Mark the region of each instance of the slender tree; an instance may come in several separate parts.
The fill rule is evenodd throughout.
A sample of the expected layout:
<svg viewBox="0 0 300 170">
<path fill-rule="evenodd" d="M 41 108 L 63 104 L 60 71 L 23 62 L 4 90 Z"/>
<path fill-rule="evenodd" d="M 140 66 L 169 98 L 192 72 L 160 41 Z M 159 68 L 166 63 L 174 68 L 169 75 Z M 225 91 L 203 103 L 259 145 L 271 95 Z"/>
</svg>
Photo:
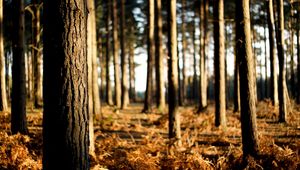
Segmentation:
<svg viewBox="0 0 300 170">
<path fill-rule="evenodd" d="M 24 44 L 24 0 L 12 0 L 13 14 L 12 42 L 13 50 L 13 54 L 12 77 L 12 91 L 11 114 L 11 130 L 14 135 L 19 132 L 24 134 L 28 133 L 26 117 L 26 102 L 25 67 Z"/>
<path fill-rule="evenodd" d="M 178 141 L 178 145 L 182 144 L 181 143 L 180 120 L 180 115 L 178 111 L 178 83 L 177 76 L 178 78 L 177 61 L 178 63 L 177 56 L 177 28 L 176 17 L 176 0 L 171 0 L 166 2 L 168 2 L 167 8 L 168 10 L 167 14 L 168 42 L 168 50 L 169 54 L 168 61 L 168 83 L 169 83 L 168 87 L 169 115 L 169 137 L 170 139 L 174 139 L 174 138 Z"/>
<path fill-rule="evenodd" d="M 157 84 L 156 82 L 157 88 L 156 92 L 157 100 L 157 106 L 159 110 L 163 111 L 165 107 L 165 103 L 164 86 L 164 73 L 163 56 L 162 37 L 163 33 L 162 32 L 162 23 L 161 0 L 155 0 L 155 43 L 155 47 L 156 71 L 156 78 Z"/>
<path fill-rule="evenodd" d="M 186 88 L 187 84 L 186 67 L 186 51 L 187 47 L 186 32 L 185 14 L 186 12 L 186 0 L 181 0 L 182 5 L 181 16 L 182 22 L 181 26 L 182 36 L 182 64 L 183 62 L 182 69 L 182 84 L 181 89 L 182 93 L 181 98 L 182 96 L 182 104 L 184 105 L 186 97 Z"/>
<path fill-rule="evenodd" d="M 234 112 L 240 112 L 240 106 L 241 108 L 240 99 L 240 83 L 239 66 L 238 57 L 236 53 L 235 54 L 235 59 L 234 64 L 235 62 L 234 71 Z M 236 36 L 236 42 L 237 42 L 239 37 Z"/>
<path fill-rule="evenodd" d="M 0 111 L 7 111 L 8 108 L 7 103 L 6 87 L 5 76 L 5 63 L 4 50 L 3 33 L 3 0 L 0 0 Z"/>
<path fill-rule="evenodd" d="M 111 52 L 111 48 L 110 43 L 111 45 L 110 39 L 111 34 L 110 36 L 111 29 L 110 31 L 111 13 L 111 0 L 107 0 L 106 5 L 106 11 L 107 9 L 106 16 L 106 101 L 108 105 L 113 105 L 112 94 L 111 84 L 110 75 L 110 69 L 111 55 L 110 50 Z"/>
<path fill-rule="evenodd" d="M 44 1 L 44 61 L 44 104 L 43 127 L 43 169 L 47 170 L 50 169 L 65 169 L 78 169 L 85 170 L 89 169 L 89 124 L 88 93 L 87 52 L 87 10 L 86 1 L 80 0 L 67 1 L 65 0 L 54 0 L 50 1 Z"/>
<path fill-rule="evenodd" d="M 214 3 L 214 39 L 215 43 L 214 58 L 215 80 L 215 125 L 218 126 L 226 126 L 226 107 L 225 86 L 225 53 L 224 22 L 224 4 L 223 0 L 215 0 Z"/>
<path fill-rule="evenodd" d="M 113 48 L 114 64 L 115 88 L 115 103 L 118 108 L 122 107 L 121 106 L 121 91 L 120 72 L 120 64 L 119 51 L 119 47 L 118 30 L 117 11 L 117 0 L 112 0 L 113 10 L 113 14 L 112 18 L 113 24 Z"/>
<path fill-rule="evenodd" d="M 254 95 L 254 76 L 253 72 L 254 70 L 253 66 L 254 58 L 252 53 L 251 40 L 250 16 L 249 7 L 249 0 L 236 0 L 236 54 L 239 65 L 240 81 L 240 86 L 241 116 L 242 140 L 243 148 L 243 153 L 245 158 L 248 155 L 256 156 L 258 152 L 258 140 L 256 120 L 255 93 Z"/>
<path fill-rule="evenodd" d="M 121 59 L 122 77 L 122 97 L 121 95 L 122 101 L 122 109 L 126 108 L 128 106 L 129 102 L 129 94 L 128 90 L 129 90 L 127 70 L 128 66 L 128 61 L 126 56 L 125 47 L 125 0 L 121 0 L 121 5 L 120 10 L 121 8 L 121 14 L 120 19 L 121 17 L 120 27 L 121 37 L 120 35 L 121 53 Z"/>
<path fill-rule="evenodd" d="M 279 102 L 279 121 L 281 122 L 285 122 L 288 112 L 288 93 L 286 84 L 285 73 L 285 66 L 284 51 L 283 47 L 284 43 L 283 39 L 284 25 L 284 21 L 283 4 L 283 0 L 277 0 L 277 11 L 278 17 L 277 36 L 277 46 L 279 65 L 279 84 L 278 88 Z"/>
<path fill-rule="evenodd" d="M 268 0 L 266 1 L 267 11 L 267 16 L 268 24 L 269 36 L 270 62 L 270 90 L 270 95 L 273 105 L 276 106 L 278 105 L 278 92 L 277 77 L 277 73 L 276 67 L 277 69 L 276 63 L 275 52 L 274 42 L 275 38 L 274 25 L 273 4 L 273 0 Z"/>
<path fill-rule="evenodd" d="M 133 26 L 130 26 L 130 30 L 129 28 L 130 34 L 130 39 L 128 44 L 129 52 L 129 58 L 128 56 L 129 62 L 129 82 L 130 80 L 129 87 L 129 91 L 130 99 L 134 102 L 136 101 L 135 84 L 135 70 L 134 53 L 135 39 L 134 30 L 135 30 Z"/>
<path fill-rule="evenodd" d="M 155 53 L 154 34 L 154 0 L 148 0 L 148 56 L 147 75 L 147 81 L 145 97 L 144 103 L 144 107 L 142 112 L 148 112 L 151 110 L 151 106 L 152 100 L 151 101 L 152 88 L 153 82 L 152 84 L 153 75 L 152 77 L 153 67 L 153 61 Z"/>
</svg>

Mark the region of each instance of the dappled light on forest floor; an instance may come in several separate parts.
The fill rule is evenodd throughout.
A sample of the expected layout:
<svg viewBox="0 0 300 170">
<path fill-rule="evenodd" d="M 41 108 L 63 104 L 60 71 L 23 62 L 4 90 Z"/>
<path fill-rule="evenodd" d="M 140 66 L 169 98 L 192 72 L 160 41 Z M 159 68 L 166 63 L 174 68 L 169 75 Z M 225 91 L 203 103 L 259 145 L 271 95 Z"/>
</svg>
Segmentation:
<svg viewBox="0 0 300 170">
<path fill-rule="evenodd" d="M 172 169 L 237 169 L 248 168 L 261 169 L 265 168 L 274 169 L 300 169 L 300 113 L 297 106 L 290 116 L 288 124 L 277 123 L 277 110 L 271 105 L 269 101 L 258 103 L 257 109 L 260 151 L 258 158 L 246 157 L 247 165 L 243 161 L 239 113 L 235 113 L 231 110 L 227 110 L 227 128 L 216 128 L 214 125 L 214 108 L 212 104 L 204 113 L 196 114 L 196 108 L 192 107 L 182 107 L 178 109 L 181 114 L 182 147 L 174 147 L 173 141 L 169 141 L 167 132 L 168 120 L 167 112 L 161 113 L 154 109 L 152 113 L 147 114 L 141 113 L 142 105 L 137 104 L 131 105 L 125 110 L 116 111 L 114 108 L 106 106 L 102 107 L 102 115 L 95 118 L 95 137 L 96 153 L 94 157 L 91 157 L 91 169 Z M 30 134 L 27 136 L 18 134 L 16 135 L 10 135 L 10 113 L 1 113 L 0 118 L 1 124 L 0 141 L 1 145 L 0 150 L 0 167 L 6 169 L 42 169 L 42 139 L 41 134 L 42 112 L 27 113 Z"/>
</svg>

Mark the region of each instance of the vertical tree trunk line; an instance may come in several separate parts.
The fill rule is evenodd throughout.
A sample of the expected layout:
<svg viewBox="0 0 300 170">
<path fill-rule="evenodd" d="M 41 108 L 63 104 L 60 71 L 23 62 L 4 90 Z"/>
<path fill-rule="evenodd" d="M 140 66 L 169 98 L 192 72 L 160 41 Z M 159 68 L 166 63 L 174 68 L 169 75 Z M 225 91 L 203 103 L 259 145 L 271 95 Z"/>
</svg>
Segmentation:
<svg viewBox="0 0 300 170">
<path fill-rule="evenodd" d="M 8 108 L 7 99 L 6 91 L 5 66 L 4 47 L 3 24 L 3 0 L 0 0 L 0 111 L 7 111 Z"/>
<path fill-rule="evenodd" d="M 135 46 L 133 41 L 134 37 L 134 29 L 132 25 L 130 28 L 130 33 L 132 37 L 131 41 L 129 43 L 129 72 L 130 88 L 129 86 L 130 92 L 130 99 L 134 102 L 136 102 L 136 98 L 135 85 L 135 69 L 134 54 L 135 56 L 134 51 L 134 46 Z"/>
<path fill-rule="evenodd" d="M 242 145 L 244 157 L 248 155 L 256 156 L 258 153 L 258 138 L 256 120 L 256 112 L 254 88 L 254 82 L 255 84 L 253 71 L 254 71 L 253 65 L 254 59 L 252 52 L 250 20 L 249 0 L 236 0 L 236 17 L 236 54 L 239 65 L 240 81 L 240 89 L 244 89 L 240 91 L 241 110 L 240 114 L 241 114 L 242 141 L 243 147 Z"/>
<path fill-rule="evenodd" d="M 110 28 L 111 14 L 111 0 L 107 0 L 106 6 L 107 11 L 106 15 L 106 101 L 108 105 L 113 105 L 112 94 L 111 82 L 110 77 L 110 71 L 111 55 L 110 50 L 111 52 L 111 44 L 110 40 L 111 32 Z"/>
<path fill-rule="evenodd" d="M 153 77 L 152 75 L 153 71 L 153 60 L 155 55 L 154 32 L 154 0 L 148 0 L 148 35 L 147 46 L 148 56 L 147 75 L 147 80 L 145 97 L 144 104 L 143 112 L 147 113 L 147 112 L 151 111 L 152 99 L 152 95 Z"/>
<path fill-rule="evenodd" d="M 224 4 L 223 0 L 215 0 L 214 3 L 214 38 L 215 44 L 214 55 L 214 59 L 215 81 L 215 124 L 217 127 L 220 126 L 226 126 L 226 113 L 225 80 L 225 56 L 224 58 L 225 53 L 224 26 Z"/>
<path fill-rule="evenodd" d="M 181 0 L 182 6 L 182 13 L 181 17 L 182 21 L 181 27 L 182 35 L 182 64 L 183 62 L 182 69 L 182 84 L 181 88 L 182 94 L 181 93 L 182 100 L 181 98 L 183 106 L 184 105 L 186 98 L 186 88 L 187 84 L 186 69 L 186 51 L 187 47 L 186 34 L 186 25 L 185 20 L 186 4 L 186 0 Z"/>
<path fill-rule="evenodd" d="M 121 18 L 120 28 L 121 34 L 120 38 L 121 50 L 121 60 L 122 78 L 122 85 L 121 104 L 121 108 L 124 109 L 128 106 L 129 102 L 129 93 L 128 91 L 129 89 L 127 73 L 128 61 L 126 56 L 125 45 L 125 7 L 125 0 L 121 0 L 121 8 L 120 6 L 121 11 L 120 20 Z"/>
<path fill-rule="evenodd" d="M 121 106 L 121 94 L 120 69 L 120 64 L 119 51 L 119 47 L 118 30 L 117 11 L 117 0 L 112 0 L 113 10 L 113 18 L 112 16 L 113 24 L 113 48 L 114 64 L 115 88 L 115 103 L 118 108 L 122 107 Z"/>
<path fill-rule="evenodd" d="M 277 8 L 278 20 L 278 24 L 276 28 L 277 36 L 277 46 L 279 65 L 279 83 L 278 87 L 279 103 L 279 121 L 282 122 L 286 122 L 286 120 L 288 112 L 288 93 L 286 84 L 285 71 L 284 65 L 285 67 L 284 51 L 283 47 L 284 43 L 283 39 L 284 23 L 283 3 L 283 0 L 277 0 Z"/>
<path fill-rule="evenodd" d="M 89 115 L 88 102 L 88 91 L 93 90 L 88 88 L 87 41 L 87 10 L 86 1 L 80 0 L 66 1 L 68 0 L 53 0 L 49 1 L 44 1 L 44 73 L 44 101 L 43 128 L 43 169 L 57 169 L 58 164 L 60 169 L 89 170 L 89 118 L 92 119 Z"/>
<path fill-rule="evenodd" d="M 276 53 L 274 45 L 275 45 L 275 36 L 274 23 L 273 4 L 273 0 L 268 0 L 266 1 L 267 11 L 267 17 L 269 34 L 270 58 L 270 81 L 270 95 L 272 102 L 274 106 L 278 106 L 279 101 L 278 100 L 278 89 L 277 74 L 277 70 L 275 53 Z"/>
<path fill-rule="evenodd" d="M 12 76 L 12 90 L 11 113 L 11 129 L 13 135 L 19 132 L 23 134 L 28 134 L 26 115 L 26 92 L 25 67 L 24 44 L 25 23 L 24 18 L 24 0 L 12 0 L 12 4 L 14 12 L 13 13 L 13 25 L 12 32 L 15 32 L 12 36 L 13 55 Z"/>
<path fill-rule="evenodd" d="M 160 111 L 163 111 L 165 107 L 165 103 L 164 84 L 164 73 L 163 52 L 162 35 L 163 37 L 162 28 L 162 23 L 161 0 L 155 0 L 155 45 L 155 49 L 156 69 L 156 75 L 157 87 L 156 91 L 157 101 L 157 106 Z"/>
<path fill-rule="evenodd" d="M 178 94 L 177 96 L 178 90 L 178 79 L 177 61 L 178 63 L 177 56 L 177 33 L 176 12 L 176 0 L 170 0 L 169 2 L 168 0 L 167 11 L 168 16 L 167 14 L 168 36 L 168 50 L 169 54 L 168 61 L 168 80 L 169 86 L 168 86 L 169 116 L 169 138 L 172 139 L 176 139 L 178 145 L 181 145 L 180 119 L 180 115 L 178 111 Z"/>
</svg>

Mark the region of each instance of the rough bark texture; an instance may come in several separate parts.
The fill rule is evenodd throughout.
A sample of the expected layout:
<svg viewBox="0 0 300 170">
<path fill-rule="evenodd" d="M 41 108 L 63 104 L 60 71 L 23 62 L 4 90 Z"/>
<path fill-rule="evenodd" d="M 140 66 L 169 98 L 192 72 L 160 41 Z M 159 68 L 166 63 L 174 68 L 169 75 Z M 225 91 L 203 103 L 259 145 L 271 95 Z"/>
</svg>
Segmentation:
<svg viewBox="0 0 300 170">
<path fill-rule="evenodd" d="M 284 43 L 283 39 L 284 27 L 284 21 L 283 4 L 283 0 L 277 0 L 277 11 L 278 17 L 277 36 L 277 46 L 279 65 L 279 83 L 278 87 L 279 105 L 279 121 L 281 122 L 285 122 L 288 112 L 288 93 L 286 84 L 285 69 L 284 49 L 283 48 Z"/>
<path fill-rule="evenodd" d="M 4 45 L 3 28 L 3 0 L 0 0 L 0 111 L 7 111 L 8 108 L 7 103 L 6 87 L 5 76 L 5 64 L 4 49 Z"/>
<path fill-rule="evenodd" d="M 144 104 L 143 112 L 149 112 L 151 108 L 152 100 L 151 101 L 152 95 L 152 90 L 153 80 L 152 82 L 153 76 L 152 77 L 153 69 L 153 61 L 155 53 L 154 34 L 154 0 L 148 0 L 148 56 L 147 75 L 147 81 L 145 97 Z"/>
<path fill-rule="evenodd" d="M 242 140 L 244 158 L 248 155 L 256 156 L 258 152 L 258 141 L 256 119 L 256 111 L 254 89 L 254 76 L 253 72 L 254 70 L 253 66 L 254 58 L 252 54 L 251 39 L 250 19 L 249 4 L 249 0 L 236 0 L 236 9 L 240 9 L 236 11 L 236 45 L 237 55 L 239 66 L 240 80 L 240 84 L 241 116 Z"/>
<path fill-rule="evenodd" d="M 168 89 L 169 113 L 169 138 L 172 139 L 176 139 L 177 142 L 178 140 L 178 145 L 181 145 L 180 119 L 180 115 L 178 111 L 178 81 L 177 76 L 178 78 L 177 61 L 178 63 L 177 56 L 177 36 L 176 9 L 176 0 L 170 0 L 167 7 L 168 9 L 168 16 L 167 20 L 168 30 L 168 50 L 169 54 L 168 61 L 168 84 L 169 82 Z"/>
<path fill-rule="evenodd" d="M 157 106 L 160 111 L 163 111 L 165 107 L 165 103 L 164 84 L 164 74 L 163 55 L 162 36 L 163 36 L 162 29 L 162 25 L 161 0 L 155 0 L 155 30 L 156 28 L 155 35 L 155 46 L 156 70 L 156 78 L 157 84 L 156 82 L 157 87 L 156 91 L 157 95 Z"/>
<path fill-rule="evenodd" d="M 119 50 L 119 46 L 118 31 L 117 27 L 118 29 L 117 6 L 117 0 L 112 0 L 113 8 L 113 15 L 112 19 L 113 23 L 113 48 L 114 64 L 115 88 L 115 103 L 118 108 L 122 107 L 121 106 L 121 91 L 120 72 L 120 65 Z"/>
<path fill-rule="evenodd" d="M 124 109 L 128 106 L 129 102 L 129 87 L 127 70 L 128 68 L 128 60 L 126 56 L 125 45 L 125 0 L 121 0 L 121 13 L 120 15 L 121 19 L 120 28 L 121 34 L 120 38 L 121 48 L 121 60 L 122 78 L 122 97 L 121 95 L 122 101 L 122 109 Z"/>
<path fill-rule="evenodd" d="M 80 0 L 74 0 L 70 1 L 62 0 L 52 0 L 50 1 L 44 1 L 44 77 L 44 104 L 43 127 L 43 139 L 44 143 L 43 150 L 43 169 L 58 169 L 89 170 L 89 124 L 88 93 L 87 52 L 87 12 L 86 1 Z"/>
<path fill-rule="evenodd" d="M 209 4 L 208 0 L 202 0 L 200 4 L 200 61 L 199 65 L 200 69 L 200 78 L 199 89 L 200 93 L 199 104 L 199 110 L 197 111 L 201 111 L 207 107 L 207 79 L 206 60 L 206 48 L 208 36 L 208 2 Z"/>
<path fill-rule="evenodd" d="M 225 52 L 224 21 L 224 5 L 223 0 L 215 0 L 214 3 L 214 39 L 215 43 L 214 58 L 215 81 L 215 125 L 218 126 L 226 126 L 226 109 L 225 76 Z"/>
<path fill-rule="evenodd" d="M 40 46 L 40 6 L 38 0 L 32 0 L 33 5 L 32 8 L 33 13 L 32 24 L 32 43 L 33 71 L 33 78 L 34 82 L 33 84 L 34 102 L 34 106 L 37 108 L 41 107 L 42 105 L 42 58 Z"/>
<path fill-rule="evenodd" d="M 277 74 L 277 70 L 275 54 L 276 53 L 274 45 L 275 35 L 274 24 L 273 5 L 273 0 L 267 0 L 266 4 L 267 8 L 267 13 L 268 27 L 269 33 L 270 59 L 270 95 L 272 102 L 274 106 L 277 106 L 279 101 L 278 100 L 278 89 Z"/>
<path fill-rule="evenodd" d="M 13 30 L 14 34 L 12 34 L 13 57 L 12 74 L 12 92 L 11 115 L 11 130 L 14 135 L 19 132 L 24 134 L 28 133 L 26 117 L 26 91 L 25 68 L 24 44 L 24 32 L 25 28 L 24 21 L 24 0 L 12 0 L 13 12 Z"/>
<path fill-rule="evenodd" d="M 111 51 L 110 32 L 111 33 L 110 27 L 111 15 L 111 1 L 109 0 L 107 0 L 107 4 L 106 10 L 107 8 L 106 25 L 106 101 L 108 105 L 113 105 L 112 92 L 110 76 L 110 71 L 111 55 L 110 51 Z"/>
</svg>

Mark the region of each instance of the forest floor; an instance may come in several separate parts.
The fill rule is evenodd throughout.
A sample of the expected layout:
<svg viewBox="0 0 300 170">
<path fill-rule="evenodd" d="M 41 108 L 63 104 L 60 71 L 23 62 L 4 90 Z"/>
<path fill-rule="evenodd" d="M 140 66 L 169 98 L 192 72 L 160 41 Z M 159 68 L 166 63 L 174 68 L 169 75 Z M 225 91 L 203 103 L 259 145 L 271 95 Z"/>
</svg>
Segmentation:
<svg viewBox="0 0 300 170">
<path fill-rule="evenodd" d="M 274 108 L 269 101 L 259 102 L 257 109 L 257 121 L 259 137 L 259 146 L 260 152 L 256 158 L 248 157 L 245 165 L 242 154 L 241 135 L 239 113 L 233 113 L 232 108 L 227 110 L 227 128 L 218 128 L 214 127 L 214 105 L 210 104 L 206 111 L 196 115 L 196 108 L 192 106 L 180 107 L 179 110 L 181 117 L 182 147 L 174 147 L 174 141 L 169 141 L 167 132 L 168 122 L 168 117 L 167 112 L 161 113 L 155 109 L 150 113 L 147 114 L 141 113 L 143 104 L 131 104 L 127 109 L 121 110 L 117 110 L 112 107 L 102 106 L 102 114 L 95 118 L 95 156 L 91 156 L 91 169 L 136 169 L 141 170 L 164 169 L 241 169 L 245 168 L 250 169 L 300 169 L 300 106 L 295 105 L 293 110 L 288 119 L 288 123 L 277 123 L 278 108 Z M 28 109 L 27 119 L 30 133 L 28 136 L 22 135 L 10 135 L 10 113 L 0 113 L 0 169 L 42 169 L 42 114 L 41 110 L 36 110 Z"/>
</svg>

